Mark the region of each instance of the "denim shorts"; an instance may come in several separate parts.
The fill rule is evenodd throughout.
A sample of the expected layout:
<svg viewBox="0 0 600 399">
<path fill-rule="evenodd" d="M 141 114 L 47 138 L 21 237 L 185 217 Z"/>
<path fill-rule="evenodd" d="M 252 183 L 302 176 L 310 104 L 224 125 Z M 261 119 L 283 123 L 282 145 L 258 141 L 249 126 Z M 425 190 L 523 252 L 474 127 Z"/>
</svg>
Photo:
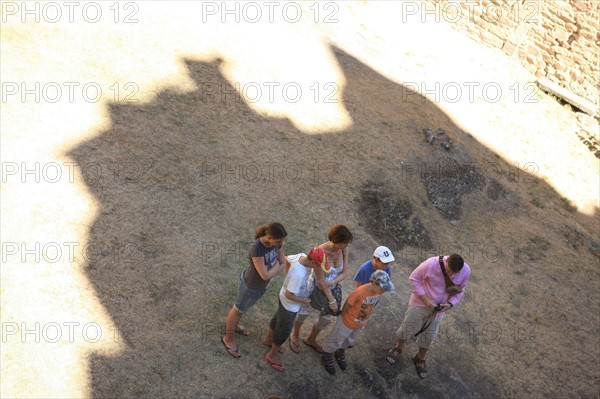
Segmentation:
<svg viewBox="0 0 600 399">
<path fill-rule="evenodd" d="M 266 289 L 258 290 L 252 289 L 248 287 L 245 281 L 244 276 L 244 271 L 242 271 L 239 276 L 239 282 L 238 293 L 235 302 L 234 307 L 241 313 L 246 313 L 266 291 Z"/>
</svg>

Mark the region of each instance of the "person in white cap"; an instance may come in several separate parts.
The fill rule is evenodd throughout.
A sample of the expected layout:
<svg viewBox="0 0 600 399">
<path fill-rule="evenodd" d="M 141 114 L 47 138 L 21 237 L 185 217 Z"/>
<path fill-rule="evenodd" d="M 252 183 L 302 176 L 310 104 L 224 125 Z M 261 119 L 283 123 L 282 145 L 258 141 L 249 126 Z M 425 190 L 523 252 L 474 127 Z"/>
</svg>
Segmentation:
<svg viewBox="0 0 600 399">
<path fill-rule="evenodd" d="M 390 264 L 395 261 L 395 259 L 391 250 L 385 246 L 378 246 L 373 253 L 373 259 L 366 262 L 359 268 L 354 278 L 355 284 L 355 288 L 370 282 L 371 275 L 377 270 L 382 270 L 391 276 Z"/>
</svg>

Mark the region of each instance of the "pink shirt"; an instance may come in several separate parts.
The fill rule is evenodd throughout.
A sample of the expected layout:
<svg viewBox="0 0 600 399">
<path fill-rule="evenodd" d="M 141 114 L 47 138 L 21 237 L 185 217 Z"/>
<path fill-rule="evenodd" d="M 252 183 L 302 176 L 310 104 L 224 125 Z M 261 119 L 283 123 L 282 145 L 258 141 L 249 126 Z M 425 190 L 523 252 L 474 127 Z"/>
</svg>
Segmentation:
<svg viewBox="0 0 600 399">
<path fill-rule="evenodd" d="M 449 277 L 453 283 L 462 287 L 463 292 L 449 297 L 446 291 L 445 280 L 438 261 L 438 256 L 427 259 L 422 263 L 410 274 L 409 281 L 413 288 L 409 302 L 409 305 L 420 307 L 426 307 L 425 303 L 419 297 L 425 295 L 432 299 L 436 304 L 451 303 L 456 306 L 463 296 L 470 273 L 470 268 L 466 261 L 460 272 Z M 445 261 L 449 256 L 444 256 Z M 441 317 L 443 313 L 437 315 Z"/>
</svg>

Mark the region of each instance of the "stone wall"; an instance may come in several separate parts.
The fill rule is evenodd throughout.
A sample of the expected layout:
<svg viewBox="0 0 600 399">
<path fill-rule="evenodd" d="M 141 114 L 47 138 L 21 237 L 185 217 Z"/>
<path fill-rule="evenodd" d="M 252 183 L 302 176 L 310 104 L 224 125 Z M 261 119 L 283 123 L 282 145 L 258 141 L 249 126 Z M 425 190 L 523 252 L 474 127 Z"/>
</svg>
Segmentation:
<svg viewBox="0 0 600 399">
<path fill-rule="evenodd" d="M 492 47 L 500 49 L 508 56 L 516 59 L 529 71 L 537 77 L 545 77 L 594 104 L 597 110 L 600 105 L 600 0 L 463 0 L 459 1 L 441 0 L 426 0 L 422 13 L 425 18 L 439 18 L 449 23 L 456 29 L 466 33 L 476 40 Z"/>
</svg>

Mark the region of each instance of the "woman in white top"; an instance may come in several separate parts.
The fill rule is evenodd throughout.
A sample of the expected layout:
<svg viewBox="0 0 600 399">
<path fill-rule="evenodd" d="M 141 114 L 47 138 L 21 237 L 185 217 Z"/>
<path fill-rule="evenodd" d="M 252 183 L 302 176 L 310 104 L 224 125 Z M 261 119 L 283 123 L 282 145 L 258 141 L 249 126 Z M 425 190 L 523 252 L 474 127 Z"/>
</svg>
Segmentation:
<svg viewBox="0 0 600 399">
<path fill-rule="evenodd" d="M 321 269 L 314 269 L 309 280 L 309 288 L 311 292 L 316 280 L 317 286 L 322 289 L 328 300 L 330 310 L 334 314 L 338 314 L 339 310 L 338 305 L 331 291 L 333 287 L 339 284 L 345 279 L 349 272 L 348 265 L 348 245 L 352 242 L 353 238 L 352 234 L 346 226 L 337 223 L 328 230 L 328 241 L 319 246 L 325 251 L 328 262 L 329 269 L 326 273 Z M 292 350 L 297 353 L 300 351 L 299 342 L 299 336 L 302 325 L 308 316 L 312 313 L 318 311 L 309 305 L 303 305 L 296 318 L 290 338 L 290 346 Z M 320 315 L 318 320 L 313 326 L 310 335 L 303 342 L 320 353 L 323 351 L 321 345 L 318 344 L 316 340 L 319 334 L 333 319 L 333 315 Z"/>
</svg>

